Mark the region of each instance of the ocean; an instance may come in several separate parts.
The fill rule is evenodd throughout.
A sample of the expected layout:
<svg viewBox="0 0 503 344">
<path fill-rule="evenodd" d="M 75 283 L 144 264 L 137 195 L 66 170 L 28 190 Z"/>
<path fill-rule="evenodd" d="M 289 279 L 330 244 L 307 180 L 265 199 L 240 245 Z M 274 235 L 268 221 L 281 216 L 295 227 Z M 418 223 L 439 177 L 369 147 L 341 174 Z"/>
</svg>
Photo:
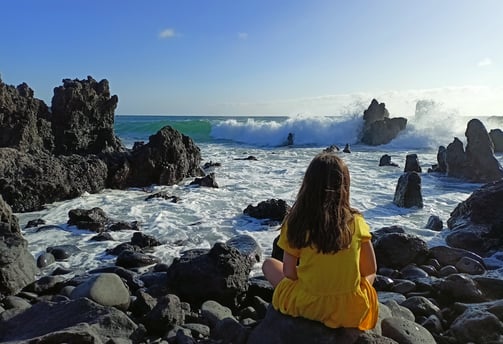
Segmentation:
<svg viewBox="0 0 503 344">
<path fill-rule="evenodd" d="M 213 169 L 219 188 L 209 188 L 188 186 L 194 178 L 188 178 L 173 186 L 152 185 L 149 189 L 105 190 L 96 194 L 84 194 L 75 199 L 47 204 L 45 210 L 17 215 L 23 228 L 30 219 L 43 218 L 48 225 L 56 225 L 63 228 L 37 232 L 32 228 L 23 229 L 23 234 L 29 244 L 29 249 L 36 259 L 49 245 L 74 244 L 82 250 L 64 262 L 57 262 L 41 271 L 41 275 L 49 273 L 58 266 L 79 271 L 114 264 L 116 256 L 106 254 L 106 250 L 130 239 L 132 231 L 112 232 L 115 241 L 98 242 L 89 240 L 95 233 L 66 225 L 70 209 L 101 207 L 112 220 L 137 221 L 141 224 L 141 230 L 164 243 L 152 253 L 168 264 L 184 250 L 196 248 L 210 248 L 216 241 L 225 241 L 238 234 L 249 234 L 260 244 L 264 257 L 271 254 L 273 240 L 278 234 L 279 225 L 243 215 L 245 207 L 273 198 L 285 200 L 289 205 L 293 204 L 305 170 L 313 157 L 327 147 L 334 144 L 341 148 L 340 154 L 349 166 L 351 177 L 351 201 L 353 206 L 361 211 L 372 230 L 394 225 L 402 226 L 406 232 L 420 237 L 431 246 L 444 245 L 447 231 L 437 232 L 424 228 L 430 215 L 438 215 L 446 227 L 451 211 L 481 185 L 426 172 L 435 163 L 439 145 L 447 146 L 456 137 L 465 142 L 466 123 L 472 118 L 480 118 L 488 130 L 503 127 L 503 117 L 465 117 L 432 111 L 408 118 L 407 129 L 389 144 L 374 147 L 358 144 L 359 131 L 363 124 L 362 113 L 325 117 L 305 116 L 277 117 L 181 116 L 115 115 L 115 133 L 128 148 L 136 141 L 145 141 L 165 125 L 169 125 L 192 138 L 201 150 L 203 164 L 210 161 L 222 165 Z M 424 207 L 407 209 L 397 207 L 392 203 L 397 182 L 403 172 L 406 154 L 417 153 L 423 172 L 421 176 Z M 150 194 L 164 190 L 181 200 L 177 203 L 161 199 L 145 200 Z M 399 167 L 379 166 L 380 157 L 387 153 Z M 492 264 L 502 267 L 489 273 L 503 278 L 503 262 L 493 256 Z M 284 146 L 289 133 L 293 133 L 294 145 Z M 351 153 L 342 153 L 345 144 L 350 144 Z M 253 269 L 252 274 L 261 274 L 259 263 Z M 251 155 L 258 160 L 241 160 Z M 498 153 L 497 158 L 503 164 L 503 155 Z"/>
</svg>

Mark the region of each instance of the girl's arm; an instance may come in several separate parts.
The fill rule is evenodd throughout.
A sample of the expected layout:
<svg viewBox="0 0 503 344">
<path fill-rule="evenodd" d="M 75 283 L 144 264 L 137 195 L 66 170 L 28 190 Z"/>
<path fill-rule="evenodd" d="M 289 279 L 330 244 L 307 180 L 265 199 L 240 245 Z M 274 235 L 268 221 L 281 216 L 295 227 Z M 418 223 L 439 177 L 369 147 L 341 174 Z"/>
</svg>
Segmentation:
<svg viewBox="0 0 503 344">
<path fill-rule="evenodd" d="M 375 279 L 377 270 L 377 266 L 376 259 L 373 247 L 371 241 L 367 241 L 362 243 L 360 254 L 360 272 L 361 276 L 365 277 L 372 284 Z"/>
<path fill-rule="evenodd" d="M 283 258 L 283 273 L 286 278 L 288 278 L 292 280 L 296 280 L 298 279 L 297 274 L 297 262 L 298 258 L 284 251 Z"/>
</svg>

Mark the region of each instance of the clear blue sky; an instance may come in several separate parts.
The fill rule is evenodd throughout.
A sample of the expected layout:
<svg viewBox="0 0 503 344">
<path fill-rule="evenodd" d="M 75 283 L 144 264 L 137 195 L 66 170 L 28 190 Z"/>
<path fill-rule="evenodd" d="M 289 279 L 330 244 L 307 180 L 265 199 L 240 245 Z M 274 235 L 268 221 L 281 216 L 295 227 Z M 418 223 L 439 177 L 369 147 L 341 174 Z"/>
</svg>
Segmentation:
<svg viewBox="0 0 503 344">
<path fill-rule="evenodd" d="M 5 83 L 15 85 L 25 81 L 34 89 L 35 95 L 50 104 L 53 90 L 64 78 L 83 79 L 90 75 L 97 80 L 109 79 L 112 94 L 120 96 L 117 114 L 221 114 L 232 115 L 265 114 L 288 115 L 303 113 L 322 115 L 337 114 L 359 104 L 368 105 L 373 97 L 386 104 L 392 115 L 412 115 L 417 99 L 432 99 L 463 114 L 503 114 L 503 0 L 366 0 L 227 0 L 163 0 L 134 1 L 126 0 L 24 0 L 20 1 L 2 1 L 0 23 L 0 76 Z"/>
</svg>

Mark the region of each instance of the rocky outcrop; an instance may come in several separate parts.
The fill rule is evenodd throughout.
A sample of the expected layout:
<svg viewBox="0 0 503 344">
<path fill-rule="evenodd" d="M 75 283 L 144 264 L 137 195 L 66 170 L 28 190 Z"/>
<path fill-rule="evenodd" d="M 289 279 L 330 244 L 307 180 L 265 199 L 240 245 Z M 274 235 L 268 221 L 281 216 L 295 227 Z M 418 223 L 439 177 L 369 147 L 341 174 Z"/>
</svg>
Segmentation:
<svg viewBox="0 0 503 344">
<path fill-rule="evenodd" d="M 443 146 L 439 146 L 437 153 L 437 164 L 432 165 L 432 167 L 428 169 L 428 172 L 437 172 L 445 174 L 447 172 L 447 168 L 446 157 L 447 151 L 446 147 Z"/>
<path fill-rule="evenodd" d="M 499 181 L 487 184 L 473 192 L 467 199 L 459 204 L 453 211 L 447 222 L 448 227 L 451 232 L 446 236 L 446 242 L 451 246 L 470 250 L 482 255 L 487 255 L 494 251 L 503 249 L 503 213 L 500 208 L 503 203 L 503 179 Z"/>
<path fill-rule="evenodd" d="M 172 185 L 189 176 L 201 175 L 199 149 L 190 138 L 169 127 L 162 128 L 157 134 L 151 136 L 147 144 L 138 144 L 131 150 L 125 148 L 113 132 L 114 113 L 119 97 L 110 94 L 108 80 L 95 81 L 91 76 L 84 80 L 63 79 L 63 85 L 55 88 L 51 108 L 39 99 L 34 98 L 33 92 L 25 83 L 16 87 L 5 85 L 0 79 L 0 193 L 15 212 L 40 210 L 44 204 L 76 197 L 85 192 L 95 193 L 105 188 L 126 188 L 132 186 L 142 187 L 153 184 Z"/>
<path fill-rule="evenodd" d="M 63 155 L 74 154 L 84 155 L 125 150 L 119 139 L 115 136 L 113 127 L 114 119 L 114 112 L 118 102 L 118 96 L 110 94 L 109 82 L 104 79 L 98 82 L 88 75 L 87 80 L 78 80 L 64 79 L 62 86 L 55 87 L 51 108 L 52 113 L 51 124 L 54 137 L 54 153 Z"/>
<path fill-rule="evenodd" d="M 384 103 L 380 103 L 375 99 L 373 99 L 367 110 L 364 111 L 363 120 L 364 118 L 364 125 L 360 141 L 365 144 L 374 146 L 388 143 L 396 137 L 400 132 L 406 128 L 407 120 L 408 119 L 400 117 L 394 118 L 389 118 L 389 113 Z"/>
<path fill-rule="evenodd" d="M 503 131 L 500 129 L 492 129 L 489 131 L 489 135 L 493 144 L 494 148 L 494 152 L 499 152 L 497 153 L 503 152 Z"/>
<path fill-rule="evenodd" d="M 47 105 L 41 100 L 34 98 L 34 92 L 25 82 L 16 87 L 4 84 L 0 79 L 0 147 L 11 147 L 19 150 L 23 152 L 36 151 L 52 151 L 54 144 L 54 138 L 51 132 L 51 114 Z"/>
<path fill-rule="evenodd" d="M 421 188 L 421 176 L 416 172 L 406 172 L 400 176 L 396 187 L 394 196 L 393 203 L 400 207 L 409 208 L 414 207 L 423 208 L 423 202 Z"/>
<path fill-rule="evenodd" d="M 18 292 L 23 288 L 35 280 L 35 276 L 38 271 L 34 257 L 30 253 L 27 248 L 27 243 L 21 234 L 17 219 L 13 214 L 9 206 L 4 201 L 0 194 L 0 296 L 12 295 Z"/>
<path fill-rule="evenodd" d="M 444 164 L 447 176 L 463 179 L 473 182 L 484 183 L 499 180 L 503 178 L 503 169 L 498 161 L 494 156 L 493 144 L 485 127 L 481 121 L 477 119 L 473 119 L 468 122 L 465 134 L 467 139 L 466 150 L 463 147 L 463 143 L 457 138 L 446 147 L 445 155 L 439 150 L 437 157 L 438 165 L 433 167 L 432 171 L 442 172 Z"/>
<path fill-rule="evenodd" d="M 85 192 L 95 193 L 106 187 L 107 171 L 107 166 L 105 162 L 94 155 L 84 156 L 75 155 L 63 156 L 56 156 L 43 153 L 33 154 L 28 154 L 12 148 L 0 148 L 0 193 L 15 212 L 21 212 L 37 210 L 41 209 L 44 204 L 51 203 L 57 200 L 63 200 L 76 197 Z"/>
<path fill-rule="evenodd" d="M 404 172 L 414 172 L 421 173 L 422 171 L 417 154 L 413 153 L 415 154 L 408 154 L 406 157 Z"/>
</svg>

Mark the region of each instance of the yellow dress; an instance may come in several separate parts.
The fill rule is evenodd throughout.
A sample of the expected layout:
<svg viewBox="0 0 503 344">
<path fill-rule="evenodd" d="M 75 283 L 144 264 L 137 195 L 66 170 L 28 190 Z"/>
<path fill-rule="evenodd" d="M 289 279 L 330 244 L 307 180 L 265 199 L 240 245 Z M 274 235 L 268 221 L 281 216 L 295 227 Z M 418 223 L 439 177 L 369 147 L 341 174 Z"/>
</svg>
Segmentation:
<svg viewBox="0 0 503 344">
<path fill-rule="evenodd" d="M 359 259 L 361 243 L 370 240 L 369 226 L 361 215 L 355 214 L 350 226 L 354 226 L 354 233 L 350 247 L 335 254 L 325 254 L 319 253 L 311 247 L 296 249 L 289 246 L 286 236 L 287 226 L 283 224 L 278 244 L 281 248 L 290 254 L 301 259 L 297 268 L 298 279 L 294 281 L 284 277 L 275 289 L 272 302 L 274 308 L 282 313 L 296 317 L 300 316 L 309 319 L 319 321 L 332 328 L 344 327 L 357 328 L 361 330 L 366 330 L 374 328 L 377 320 L 378 312 L 378 304 L 376 292 L 367 279 L 360 276 Z"/>
</svg>

